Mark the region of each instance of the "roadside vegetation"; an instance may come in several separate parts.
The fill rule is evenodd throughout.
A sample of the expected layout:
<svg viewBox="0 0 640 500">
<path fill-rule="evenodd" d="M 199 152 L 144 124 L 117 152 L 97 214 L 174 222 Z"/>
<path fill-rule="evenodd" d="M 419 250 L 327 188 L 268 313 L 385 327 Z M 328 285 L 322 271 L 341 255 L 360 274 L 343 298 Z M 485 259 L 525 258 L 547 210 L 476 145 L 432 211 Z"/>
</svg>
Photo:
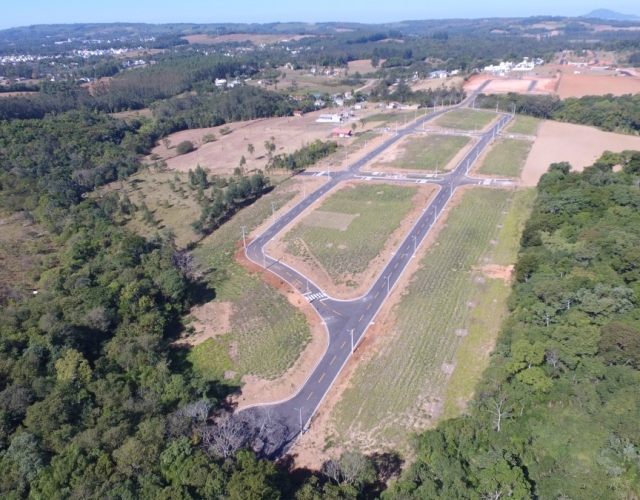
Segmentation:
<svg viewBox="0 0 640 500">
<path fill-rule="evenodd" d="M 478 171 L 480 174 L 510 177 L 519 177 L 533 144 L 531 141 L 525 140 L 505 138 L 498 138 L 486 154 Z"/>
</svg>

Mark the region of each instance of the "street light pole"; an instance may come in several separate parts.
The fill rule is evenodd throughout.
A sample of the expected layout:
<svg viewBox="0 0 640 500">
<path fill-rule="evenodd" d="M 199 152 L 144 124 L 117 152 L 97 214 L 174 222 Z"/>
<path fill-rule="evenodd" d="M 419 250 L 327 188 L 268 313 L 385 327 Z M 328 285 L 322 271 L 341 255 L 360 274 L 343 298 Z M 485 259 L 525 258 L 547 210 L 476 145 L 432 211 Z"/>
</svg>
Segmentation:
<svg viewBox="0 0 640 500">
<path fill-rule="evenodd" d="M 417 250 L 417 240 L 416 235 L 413 235 L 414 245 L 414 258 Z"/>
<path fill-rule="evenodd" d="M 246 253 L 246 247 L 245 230 L 246 226 L 242 226 L 241 228 L 242 230 L 243 246 Z"/>
<path fill-rule="evenodd" d="M 354 342 L 353 337 L 354 329 L 352 328 L 350 332 L 351 336 L 351 354 L 355 353 L 354 352 Z"/>
<path fill-rule="evenodd" d="M 390 282 L 391 272 L 387 277 L 387 296 L 389 296 L 390 292 Z"/>
<path fill-rule="evenodd" d="M 272 208 L 272 219 L 274 223 L 275 221 L 275 204 L 272 200 L 271 204 Z"/>
<path fill-rule="evenodd" d="M 304 435 L 303 434 L 302 414 L 302 411 L 303 407 L 299 408 L 293 408 L 298 411 L 299 411 L 299 415 L 300 431 L 300 436 Z"/>
</svg>

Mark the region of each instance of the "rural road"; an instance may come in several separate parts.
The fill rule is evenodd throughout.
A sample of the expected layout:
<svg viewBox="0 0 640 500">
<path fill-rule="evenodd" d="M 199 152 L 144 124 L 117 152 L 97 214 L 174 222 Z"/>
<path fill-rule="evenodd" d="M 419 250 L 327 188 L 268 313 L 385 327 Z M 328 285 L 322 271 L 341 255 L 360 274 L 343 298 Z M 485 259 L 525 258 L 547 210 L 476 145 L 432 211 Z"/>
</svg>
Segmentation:
<svg viewBox="0 0 640 500">
<path fill-rule="evenodd" d="M 329 339 L 327 349 L 305 382 L 295 395 L 281 402 L 255 406 L 268 409 L 286 428 L 285 437 L 272 456 L 280 456 L 287 451 L 299 435 L 308 429 L 313 416 L 342 369 L 363 337 L 419 247 L 443 210 L 458 186 L 471 184 L 482 185 L 514 185 L 510 182 L 488 179 L 476 179 L 466 176 L 469 169 L 492 140 L 513 116 L 503 113 L 487 132 L 477 135 L 477 141 L 452 171 L 432 178 L 425 176 L 419 179 L 402 177 L 393 178 L 359 170 L 382 152 L 406 136 L 420 132 L 424 122 L 429 121 L 449 111 L 465 106 L 487 85 L 488 81 L 457 106 L 435 112 L 414 122 L 343 170 L 331 174 L 324 185 L 307 196 L 246 246 L 246 255 L 253 262 L 264 267 L 299 291 L 310 303 L 326 326 Z M 339 300 L 327 296 L 325 292 L 310 279 L 284 263 L 269 256 L 264 249 L 266 245 L 306 210 L 339 184 L 352 179 L 357 179 L 374 182 L 387 182 L 391 181 L 438 184 L 440 188 L 394 253 L 368 292 L 359 298 L 351 300 Z M 327 175 L 326 171 L 307 175 Z"/>
</svg>

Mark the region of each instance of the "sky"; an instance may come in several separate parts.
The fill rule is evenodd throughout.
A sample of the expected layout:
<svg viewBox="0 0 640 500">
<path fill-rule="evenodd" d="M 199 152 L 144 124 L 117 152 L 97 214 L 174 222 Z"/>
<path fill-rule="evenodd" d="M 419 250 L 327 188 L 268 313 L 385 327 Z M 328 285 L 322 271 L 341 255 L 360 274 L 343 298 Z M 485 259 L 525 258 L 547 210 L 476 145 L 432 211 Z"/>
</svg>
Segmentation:
<svg viewBox="0 0 640 500">
<path fill-rule="evenodd" d="M 387 0 L 223 0 L 54 0 L 40 0 L 16 1 L 5 0 L 0 19 L 0 29 L 37 24 L 100 22 L 139 22 L 158 23 L 179 22 L 202 23 L 220 23 L 231 22 L 256 23 L 301 21 L 306 22 L 349 21 L 367 23 L 379 23 L 406 20 L 454 18 L 511 17 L 525 17 L 535 15 L 577 16 L 598 8 L 606 8 L 627 14 L 640 15 L 640 2 L 636 0 L 536 0 L 532 2 L 508 0 L 460 0 L 454 1 L 432 0 L 405 0 L 398 2 Z"/>
</svg>

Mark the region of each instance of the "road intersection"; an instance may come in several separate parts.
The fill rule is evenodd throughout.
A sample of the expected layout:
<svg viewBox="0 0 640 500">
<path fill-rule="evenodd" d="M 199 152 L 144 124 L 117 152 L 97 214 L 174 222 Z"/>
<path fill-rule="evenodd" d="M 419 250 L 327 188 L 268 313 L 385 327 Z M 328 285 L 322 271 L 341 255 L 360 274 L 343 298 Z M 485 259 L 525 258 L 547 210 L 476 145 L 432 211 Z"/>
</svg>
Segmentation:
<svg viewBox="0 0 640 500">
<path fill-rule="evenodd" d="M 397 177 L 393 178 L 373 172 L 366 172 L 361 169 L 379 154 L 406 136 L 420 132 L 420 128 L 427 122 L 447 112 L 468 105 L 489 82 L 487 82 L 457 106 L 437 111 L 417 120 L 377 147 L 367 153 L 344 170 L 332 173 L 309 173 L 305 175 L 327 175 L 327 182 L 317 190 L 309 194 L 246 246 L 245 252 L 248 258 L 288 283 L 308 300 L 323 322 L 329 338 L 326 350 L 308 377 L 296 394 L 283 401 L 258 406 L 265 408 L 283 422 L 287 430 L 284 441 L 279 448 L 277 454 L 285 453 L 299 436 L 308 429 L 312 418 L 340 372 L 374 320 L 378 312 L 391 293 L 412 258 L 448 203 L 457 187 L 465 185 L 515 185 L 507 180 L 478 179 L 467 176 L 468 171 L 483 151 L 513 117 L 509 114 L 500 114 L 498 119 L 487 132 L 477 135 L 478 139 L 452 171 L 436 176 Z M 440 188 L 394 253 L 367 293 L 358 298 L 350 300 L 341 300 L 330 297 L 308 277 L 284 263 L 269 256 L 264 249 L 267 244 L 315 203 L 340 184 L 354 179 L 376 182 L 400 182 L 437 184 Z"/>
</svg>

